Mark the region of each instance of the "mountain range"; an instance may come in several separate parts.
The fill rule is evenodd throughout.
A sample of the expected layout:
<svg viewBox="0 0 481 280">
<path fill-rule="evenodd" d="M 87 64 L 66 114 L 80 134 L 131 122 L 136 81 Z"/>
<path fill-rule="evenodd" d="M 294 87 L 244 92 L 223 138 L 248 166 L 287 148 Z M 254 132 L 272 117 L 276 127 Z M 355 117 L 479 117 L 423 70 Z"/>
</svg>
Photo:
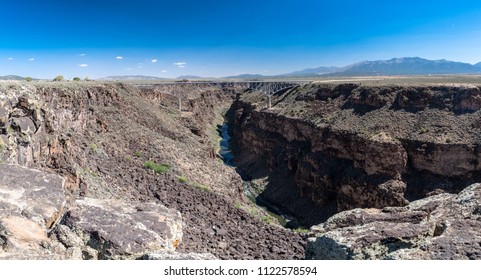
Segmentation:
<svg viewBox="0 0 481 280">
<path fill-rule="evenodd" d="M 0 80 L 24 80 L 25 78 L 20 76 L 14 75 L 7 75 L 5 76 L 0 76 Z"/>
<path fill-rule="evenodd" d="M 402 58 L 394 58 L 387 60 L 364 61 L 341 67 L 325 67 L 309 68 L 302 70 L 269 77 L 321 77 L 344 76 L 368 76 L 391 75 L 418 75 L 441 74 L 481 74 L 481 62 L 473 65 L 468 63 L 449 61 L 444 59 L 438 60 L 430 60 L 417 57 L 406 57 Z M 269 76 L 265 76 L 254 74 L 242 75 L 231 77 L 228 78 L 243 78 L 246 76 L 254 76 L 257 78 L 264 78 Z"/>
<path fill-rule="evenodd" d="M 451 61 L 443 59 L 439 60 L 432 60 L 416 57 L 405 57 L 401 58 L 394 58 L 387 60 L 364 61 L 341 67 L 332 66 L 328 67 L 323 66 L 315 68 L 309 68 L 279 75 L 269 76 L 258 74 L 244 74 L 233 76 L 221 77 L 227 79 L 251 79 L 301 77 L 307 78 L 326 77 L 359 76 L 378 76 L 401 75 L 421 75 L 454 74 L 481 74 L 481 62 L 473 64 Z M 137 75 L 130 75 L 128 76 L 109 76 L 98 80 L 167 80 L 167 78 Z M 24 80 L 24 78 L 16 75 L 10 75 L 6 76 L 0 76 L 0 80 Z M 175 79 L 207 79 L 204 77 L 189 75 L 183 75 Z"/>
</svg>

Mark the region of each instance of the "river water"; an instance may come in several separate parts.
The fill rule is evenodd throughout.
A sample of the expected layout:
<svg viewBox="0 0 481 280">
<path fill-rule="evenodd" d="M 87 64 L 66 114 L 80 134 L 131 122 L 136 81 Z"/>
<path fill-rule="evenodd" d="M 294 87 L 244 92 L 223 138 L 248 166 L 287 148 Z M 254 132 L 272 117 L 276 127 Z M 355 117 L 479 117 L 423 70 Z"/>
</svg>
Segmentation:
<svg viewBox="0 0 481 280">
<path fill-rule="evenodd" d="M 242 178 L 243 184 L 243 189 L 244 193 L 249 200 L 265 211 L 270 215 L 276 219 L 282 226 L 286 226 L 289 221 L 288 217 L 275 207 L 271 205 L 256 194 L 254 185 L 248 178 L 245 174 L 242 174 L 237 168 L 236 170 Z M 219 154 L 223 161 L 225 165 L 232 167 L 236 167 L 233 161 L 234 157 L 230 149 L 230 143 L 229 126 L 225 121 L 219 129 L 219 134 L 221 137 Z"/>
</svg>

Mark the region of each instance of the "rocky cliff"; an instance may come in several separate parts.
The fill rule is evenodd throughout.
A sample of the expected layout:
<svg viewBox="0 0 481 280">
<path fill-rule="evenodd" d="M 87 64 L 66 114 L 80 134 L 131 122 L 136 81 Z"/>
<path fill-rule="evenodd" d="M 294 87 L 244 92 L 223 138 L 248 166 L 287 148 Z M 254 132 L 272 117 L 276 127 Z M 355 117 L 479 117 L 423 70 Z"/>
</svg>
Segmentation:
<svg viewBox="0 0 481 280">
<path fill-rule="evenodd" d="M 381 208 L 391 206 L 406 206 L 409 201 L 444 192 L 455 193 L 480 179 L 481 146 L 480 127 L 481 90 L 477 87 L 436 85 L 414 86 L 388 85 L 384 86 L 362 86 L 358 84 L 318 84 L 312 83 L 275 94 L 272 98 L 273 109 L 266 110 L 266 96 L 259 93 L 252 92 L 239 95 L 230 111 L 232 134 L 237 144 L 237 161 L 239 168 L 252 179 L 267 178 L 267 184 L 260 195 L 266 200 L 298 218 L 302 224 L 309 226 L 323 221 L 336 212 L 357 208 Z"/>
<path fill-rule="evenodd" d="M 213 142 L 210 135 L 215 128 L 214 121 L 217 112 L 230 105 L 234 88 L 212 84 L 187 89 L 184 85 L 161 87 L 135 87 L 117 83 L 74 82 L 56 83 L 51 82 L 17 83 L 0 83 L 0 258 L 13 259 L 115 259 L 238 258 L 249 259 L 304 258 L 304 243 L 300 235 L 265 222 L 244 210 L 240 177 L 233 169 L 225 166 L 215 155 Z M 182 111 L 178 111 L 177 96 L 172 90 L 182 90 Z"/>
</svg>

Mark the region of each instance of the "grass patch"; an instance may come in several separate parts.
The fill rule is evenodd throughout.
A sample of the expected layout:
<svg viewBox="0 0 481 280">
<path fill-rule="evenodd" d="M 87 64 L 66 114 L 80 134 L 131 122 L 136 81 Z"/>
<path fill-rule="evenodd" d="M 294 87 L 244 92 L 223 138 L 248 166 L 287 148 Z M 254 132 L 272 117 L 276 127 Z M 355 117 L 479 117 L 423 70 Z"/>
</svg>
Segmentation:
<svg viewBox="0 0 481 280">
<path fill-rule="evenodd" d="M 303 228 L 297 228 L 293 230 L 294 232 L 302 234 L 307 234 L 309 231 L 309 229 Z"/>
<path fill-rule="evenodd" d="M 236 201 L 234 205 L 236 207 L 234 208 L 241 209 L 242 208 L 242 204 L 238 201 Z"/>
<path fill-rule="evenodd" d="M 92 171 L 87 167 L 81 167 L 80 170 L 80 174 L 81 176 L 85 176 L 94 178 L 98 178 L 101 177 L 97 173 Z"/>
<path fill-rule="evenodd" d="M 125 160 L 129 162 L 133 161 L 132 160 L 132 157 L 128 156 L 125 156 Z"/>
<path fill-rule="evenodd" d="M 144 163 L 144 166 L 145 168 L 153 170 L 155 173 L 160 174 L 165 173 L 172 167 L 168 164 L 158 164 L 153 161 L 149 160 Z"/>
<path fill-rule="evenodd" d="M 134 155 L 136 158 L 141 158 L 143 156 L 142 152 L 138 151 L 136 151 L 135 150 Z"/>
<path fill-rule="evenodd" d="M 188 182 L 188 178 L 185 176 L 177 176 L 179 182 L 182 183 L 186 183 Z"/>
<path fill-rule="evenodd" d="M 208 191 L 210 190 L 209 186 L 198 183 L 194 183 L 193 186 L 194 188 L 204 191 Z"/>
<path fill-rule="evenodd" d="M 261 218 L 261 220 L 265 223 L 266 223 L 270 225 L 274 225 L 276 223 L 274 218 L 271 216 L 267 215 L 263 215 Z"/>
<path fill-rule="evenodd" d="M 98 150 L 98 146 L 94 143 L 93 143 L 91 144 L 90 145 L 90 149 L 95 152 Z"/>
</svg>

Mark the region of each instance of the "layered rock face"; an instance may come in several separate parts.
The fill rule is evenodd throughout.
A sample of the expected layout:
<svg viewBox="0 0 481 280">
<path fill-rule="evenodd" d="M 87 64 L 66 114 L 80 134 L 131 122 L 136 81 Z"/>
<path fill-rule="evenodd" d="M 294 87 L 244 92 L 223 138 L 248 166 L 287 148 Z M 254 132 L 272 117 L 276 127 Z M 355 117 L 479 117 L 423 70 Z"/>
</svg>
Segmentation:
<svg viewBox="0 0 481 280">
<path fill-rule="evenodd" d="M 269 177 L 269 183 L 261 194 L 264 199 L 299 218 L 304 225 L 317 224 L 337 212 L 356 208 L 398 206 L 405 206 L 412 200 L 443 192 L 456 192 L 481 178 L 480 102 L 481 92 L 478 87 L 466 86 L 451 87 L 445 86 L 361 86 L 357 84 L 326 85 L 320 84 L 310 84 L 279 93 L 272 97 L 273 108 L 266 110 L 266 99 L 264 95 L 253 92 L 240 95 L 230 111 L 233 138 L 237 141 L 237 161 L 242 171 L 254 178 Z"/>
<path fill-rule="evenodd" d="M 355 209 L 336 214 L 324 223 L 311 229 L 316 236 L 310 238 L 306 248 L 306 259 L 481 259 L 481 253 L 481 191 L 481 184 L 473 184 L 458 194 L 441 194 L 411 202 L 407 207 L 388 207 L 381 209 Z"/>
</svg>

